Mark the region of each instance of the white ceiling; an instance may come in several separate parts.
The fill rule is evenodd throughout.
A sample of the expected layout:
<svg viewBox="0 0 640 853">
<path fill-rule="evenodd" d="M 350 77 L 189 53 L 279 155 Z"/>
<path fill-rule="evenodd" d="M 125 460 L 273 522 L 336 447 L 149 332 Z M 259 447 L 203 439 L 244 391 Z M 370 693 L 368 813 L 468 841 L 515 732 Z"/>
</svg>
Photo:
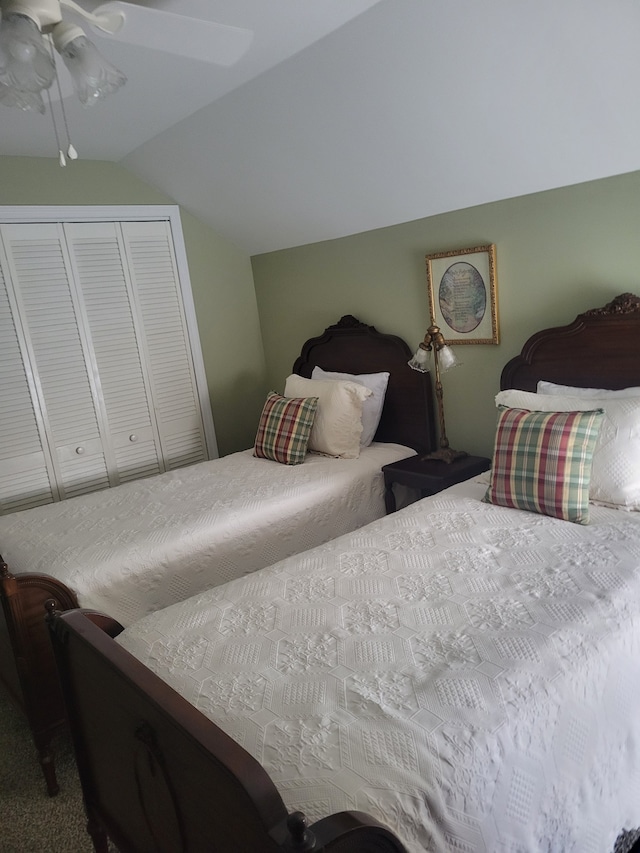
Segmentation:
<svg viewBox="0 0 640 853">
<path fill-rule="evenodd" d="M 72 92 L 71 80 L 62 62 L 58 61 L 59 75 L 69 127 L 74 144 L 84 159 L 117 161 L 164 130 L 298 52 L 375 4 L 379 0 L 136 0 L 133 5 L 159 10 L 191 18 L 194 40 L 199 36 L 200 20 L 249 30 L 253 35 L 249 48 L 239 62 L 227 67 L 215 64 L 217 51 L 212 48 L 210 63 L 188 58 L 189 47 L 184 36 L 176 46 L 177 55 L 124 43 L 96 31 L 68 10 L 63 13 L 68 20 L 82 24 L 89 38 L 97 45 L 104 56 L 127 75 L 127 84 L 115 94 L 89 108 L 82 108 Z M 50 115 L 24 113 L 0 104 L 0 155 L 51 156 L 56 154 L 57 148 Z M 59 98 L 55 83 L 51 90 L 55 115 L 64 136 L 64 125 L 57 108 Z M 99 0 L 80 0 L 80 5 L 89 12 L 99 6 Z"/>
<path fill-rule="evenodd" d="M 247 54 L 228 68 L 102 39 L 99 48 L 129 76 L 126 87 L 91 110 L 80 110 L 72 97 L 64 98 L 72 139 L 82 158 L 117 161 L 252 254 L 343 236 L 483 203 L 640 169 L 640 111 L 637 94 L 640 77 L 640 3 L 636 0 L 338 0 L 156 0 L 145 5 L 252 30 L 254 35 Z M 0 105 L 0 154 L 54 156 L 57 149 L 50 118 L 25 114 Z"/>
</svg>

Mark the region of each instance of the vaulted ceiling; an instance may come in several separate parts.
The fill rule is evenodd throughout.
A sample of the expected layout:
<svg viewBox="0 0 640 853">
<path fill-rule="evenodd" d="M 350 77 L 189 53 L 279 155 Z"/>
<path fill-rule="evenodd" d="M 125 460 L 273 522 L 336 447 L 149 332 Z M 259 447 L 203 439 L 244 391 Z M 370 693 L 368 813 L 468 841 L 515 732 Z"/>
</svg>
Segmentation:
<svg viewBox="0 0 640 853">
<path fill-rule="evenodd" d="M 501 199 L 640 169 L 640 109 L 636 92 L 640 78 L 640 3 L 633 0 L 382 0 L 157 0 L 138 4 L 252 31 L 248 51 L 230 67 L 189 57 L 189 37 L 176 39 L 180 55 L 91 35 L 104 53 L 128 75 L 125 88 L 88 111 L 77 106 L 65 81 L 62 90 L 71 136 L 83 159 L 114 160 L 152 184 L 249 253 L 254 254 L 342 236 Z M 50 116 L 30 115 L 0 105 L 0 155 L 55 156 L 57 148 Z"/>
</svg>

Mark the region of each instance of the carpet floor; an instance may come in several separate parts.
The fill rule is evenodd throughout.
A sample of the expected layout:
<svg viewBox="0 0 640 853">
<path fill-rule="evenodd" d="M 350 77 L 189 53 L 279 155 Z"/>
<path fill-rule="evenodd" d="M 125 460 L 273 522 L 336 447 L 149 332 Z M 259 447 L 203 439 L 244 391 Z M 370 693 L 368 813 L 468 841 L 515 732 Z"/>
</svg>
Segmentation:
<svg viewBox="0 0 640 853">
<path fill-rule="evenodd" d="M 60 793 L 52 798 L 47 795 L 44 780 L 37 761 L 35 748 L 23 716 L 10 704 L 4 694 L 0 692 L 0 853 L 88 853 L 92 853 L 93 847 L 85 827 L 85 819 L 76 769 L 70 742 L 66 737 L 59 737 L 55 744 L 57 774 L 60 786 Z"/>
</svg>

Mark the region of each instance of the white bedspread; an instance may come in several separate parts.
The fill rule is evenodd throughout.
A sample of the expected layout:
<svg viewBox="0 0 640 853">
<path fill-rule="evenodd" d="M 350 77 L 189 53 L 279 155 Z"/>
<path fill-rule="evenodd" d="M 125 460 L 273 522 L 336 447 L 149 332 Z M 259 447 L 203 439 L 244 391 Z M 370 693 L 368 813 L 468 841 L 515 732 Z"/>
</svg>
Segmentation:
<svg viewBox="0 0 640 853">
<path fill-rule="evenodd" d="M 104 611 L 126 625 L 153 611 L 351 531 L 385 514 L 382 465 L 412 455 L 412 449 L 396 444 L 375 443 L 363 449 L 358 459 L 339 459 L 309 454 L 302 465 L 288 466 L 255 457 L 249 450 L 123 485 L 0 518 L 0 552 L 13 572 L 44 572 L 58 578 L 77 594 L 80 606 Z"/>
<path fill-rule="evenodd" d="M 610 853 L 620 830 L 640 824 L 640 515 L 594 506 L 589 527 L 481 503 L 485 487 L 474 482 L 458 486 L 330 543 L 148 617 L 125 631 L 120 642 L 213 719 L 266 767 L 290 809 L 301 809 L 312 819 L 344 808 L 370 812 L 395 829 L 410 851 L 513 853 Z"/>
</svg>

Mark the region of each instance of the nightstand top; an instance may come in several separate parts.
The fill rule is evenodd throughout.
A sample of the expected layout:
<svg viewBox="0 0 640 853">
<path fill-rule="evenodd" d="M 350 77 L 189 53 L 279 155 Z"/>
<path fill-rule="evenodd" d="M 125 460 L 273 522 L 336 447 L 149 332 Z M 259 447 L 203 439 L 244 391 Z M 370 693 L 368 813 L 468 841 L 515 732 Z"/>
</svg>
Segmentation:
<svg viewBox="0 0 640 853">
<path fill-rule="evenodd" d="M 489 470 L 491 463 L 489 458 L 469 455 L 449 463 L 439 460 L 433 460 L 423 459 L 419 454 L 382 466 L 386 483 L 399 482 L 422 489 L 436 492 Z"/>
</svg>

